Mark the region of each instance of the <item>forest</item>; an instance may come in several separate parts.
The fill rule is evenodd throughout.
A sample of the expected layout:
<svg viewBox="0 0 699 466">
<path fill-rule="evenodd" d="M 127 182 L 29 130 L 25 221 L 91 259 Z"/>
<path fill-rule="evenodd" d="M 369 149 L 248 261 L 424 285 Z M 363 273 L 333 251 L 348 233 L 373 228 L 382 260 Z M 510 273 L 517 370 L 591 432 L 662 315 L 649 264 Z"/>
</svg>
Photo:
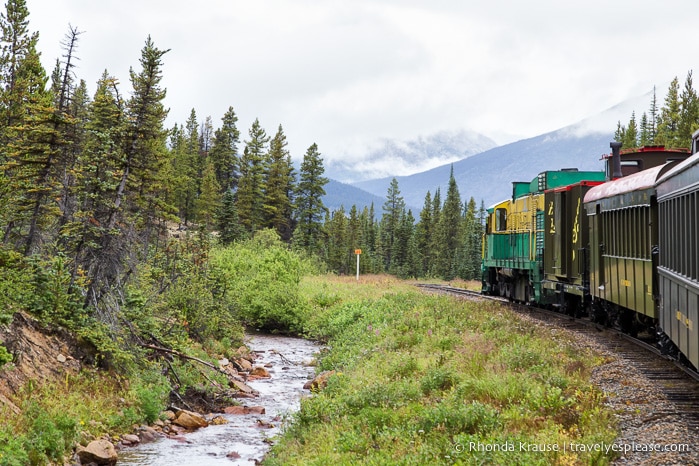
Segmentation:
<svg viewBox="0 0 699 466">
<path fill-rule="evenodd" d="M 8 0 L 0 21 L 2 31 L 0 61 L 0 325 L 9 325 L 18 313 L 28 313 L 43 324 L 68 329 L 91 356 L 95 368 L 115 372 L 130 380 L 128 392 L 134 397 L 134 409 L 103 421 L 107 429 L 119 429 L 138 421 L 155 419 L 176 383 L 159 375 L 160 361 L 146 349 L 155 345 L 200 354 L 223 354 L 241 344 L 244 326 L 301 334 L 306 332 L 296 290 L 301 275 L 325 272 L 353 276 L 357 249 L 361 250 L 360 272 L 410 277 L 478 279 L 485 206 L 472 198 L 464 203 L 452 174 L 446 193 L 426 191 L 424 206 L 417 216 L 406 206 L 395 178 L 391 183 L 383 206 L 349 206 L 330 212 L 322 202 L 326 182 L 320 148 L 312 142 L 295 169 L 281 123 L 272 136 L 257 119 L 242 134 L 232 105 L 216 125 L 211 117 L 201 119 L 193 108 L 187 121 L 166 129 L 166 90 L 161 86 L 168 52 L 148 36 L 130 76 L 128 90 L 106 70 L 90 96 L 87 83 L 76 76 L 80 30 L 70 27 L 62 43 L 63 53 L 50 73 L 43 68 L 37 47 L 40 34 L 32 32 L 25 0 Z M 661 110 L 653 97 L 650 114 L 643 114 L 639 131 L 634 114 L 627 126 L 618 125 L 616 137 L 628 147 L 647 144 L 686 145 L 699 120 L 699 108 L 689 72 L 683 93 L 675 78 Z M 71 441 L 77 434 L 77 423 L 58 414 L 43 425 L 27 424 L 15 431 L 13 425 L 0 428 L 0 459 L 17 455 L 17 464 L 43 464 L 46 459 L 59 460 L 69 446 L 36 446 L 31 433 L 65 431 Z M 14 356 L 0 340 L 0 372 L 12 365 Z M 171 375 L 176 373 L 181 387 L 191 369 L 168 363 Z M 98 378 L 96 384 L 122 383 Z M 86 394 L 95 388 L 86 384 Z"/>
<path fill-rule="evenodd" d="M 70 332 L 84 361 L 100 373 L 46 390 L 39 405 L 31 384 L 14 401 L 24 414 L 0 429 L 0 458 L 7 464 L 43 464 L 49 460 L 58 461 L 76 438 L 86 409 L 95 417 L 88 393 L 101 393 L 110 401 L 118 392 L 131 408 L 124 410 L 112 405 L 94 431 L 122 431 L 135 423 L 154 420 L 169 398 L 211 389 L 186 362 L 175 363 L 148 349 L 154 346 L 199 356 L 228 354 L 242 343 L 244 326 L 307 335 L 296 289 L 301 276 L 325 272 L 353 275 L 356 249 L 362 249 L 361 273 L 390 273 L 402 276 L 476 277 L 479 273 L 479 252 L 483 207 L 478 209 L 473 199 L 463 205 L 453 176 L 443 203 L 439 191 L 426 195 L 425 207 L 417 220 L 406 207 L 395 179 L 382 206 L 329 212 L 322 203 L 326 180 L 319 146 L 310 144 L 297 170 L 292 162 L 282 124 L 271 137 L 257 119 L 242 137 L 234 107 L 229 107 L 216 128 L 211 117 L 199 119 L 194 108 L 186 122 L 167 129 L 166 89 L 161 86 L 168 52 L 148 36 L 131 72 L 128 89 L 106 70 L 90 96 L 87 83 L 76 75 L 81 31 L 70 26 L 61 44 L 63 53 L 50 73 L 43 68 L 38 50 L 39 33 L 31 30 L 26 1 L 9 0 L 1 17 L 0 96 L 0 328 L 9 329 L 31 317 L 51 332 Z M 10 334 L 0 345 L 0 375 L 18 370 L 22 356 Z M 70 408 L 78 412 L 66 411 L 65 399 L 80 397 Z"/>
</svg>

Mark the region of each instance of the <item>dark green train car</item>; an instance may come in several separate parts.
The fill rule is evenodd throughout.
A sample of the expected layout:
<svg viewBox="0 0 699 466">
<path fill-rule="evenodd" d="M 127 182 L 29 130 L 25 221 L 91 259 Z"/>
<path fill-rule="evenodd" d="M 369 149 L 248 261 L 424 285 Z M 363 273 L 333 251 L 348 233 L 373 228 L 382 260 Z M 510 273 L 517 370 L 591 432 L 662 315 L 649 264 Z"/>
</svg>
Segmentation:
<svg viewBox="0 0 699 466">
<path fill-rule="evenodd" d="M 590 172 L 586 174 L 587 180 L 546 191 L 544 200 L 545 204 L 544 257 L 544 278 L 542 282 L 543 292 L 547 301 L 564 312 L 573 315 L 583 315 L 589 301 L 589 258 L 588 225 L 587 216 L 583 206 L 583 199 L 588 190 L 603 183 L 605 178 L 604 172 Z"/>
</svg>

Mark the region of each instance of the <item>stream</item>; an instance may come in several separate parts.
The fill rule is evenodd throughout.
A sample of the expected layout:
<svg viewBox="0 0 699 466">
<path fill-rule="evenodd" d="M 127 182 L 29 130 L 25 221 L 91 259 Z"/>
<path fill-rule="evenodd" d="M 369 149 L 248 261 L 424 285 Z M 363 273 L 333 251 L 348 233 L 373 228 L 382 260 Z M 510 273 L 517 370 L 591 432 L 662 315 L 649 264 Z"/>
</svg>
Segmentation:
<svg viewBox="0 0 699 466">
<path fill-rule="evenodd" d="M 146 466 L 201 465 L 251 465 L 262 459 L 270 448 L 270 439 L 279 433 L 286 416 L 298 410 L 301 397 L 310 393 L 302 387 L 314 374 L 314 368 L 308 365 L 320 347 L 316 343 L 303 339 L 273 335 L 255 334 L 248 337 L 247 346 L 258 355 L 254 365 L 273 365 L 267 368 L 272 378 L 247 381 L 248 385 L 259 393 L 259 397 L 239 400 L 243 406 L 263 406 L 266 414 L 229 415 L 220 414 L 230 422 L 223 425 L 212 425 L 184 435 L 185 441 L 162 438 L 155 442 L 122 449 L 119 453 L 118 465 Z"/>
</svg>

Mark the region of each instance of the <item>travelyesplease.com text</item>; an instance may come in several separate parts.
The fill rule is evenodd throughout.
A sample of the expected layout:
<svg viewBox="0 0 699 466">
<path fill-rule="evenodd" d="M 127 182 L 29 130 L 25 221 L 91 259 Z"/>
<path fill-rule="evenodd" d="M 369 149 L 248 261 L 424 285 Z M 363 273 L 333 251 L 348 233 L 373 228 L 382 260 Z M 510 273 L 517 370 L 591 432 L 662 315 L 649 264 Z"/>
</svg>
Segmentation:
<svg viewBox="0 0 699 466">
<path fill-rule="evenodd" d="M 578 443 L 572 442 L 560 444 L 556 443 L 534 443 L 524 442 L 506 441 L 501 443 L 492 443 L 470 442 L 462 444 L 458 443 L 454 445 L 454 452 L 458 453 L 479 452 L 513 452 L 517 451 L 538 452 L 578 452 L 582 453 L 589 452 L 602 452 L 606 454 L 615 453 L 622 453 L 626 454 L 634 452 L 689 452 L 691 447 L 687 444 L 628 443 Z"/>
</svg>

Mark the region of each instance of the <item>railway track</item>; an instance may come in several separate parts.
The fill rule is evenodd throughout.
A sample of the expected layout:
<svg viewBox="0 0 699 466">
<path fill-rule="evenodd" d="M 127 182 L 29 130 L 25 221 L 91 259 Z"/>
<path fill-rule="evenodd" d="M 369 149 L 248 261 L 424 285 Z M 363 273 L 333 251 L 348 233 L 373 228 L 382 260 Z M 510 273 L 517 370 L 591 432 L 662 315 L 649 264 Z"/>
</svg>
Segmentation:
<svg viewBox="0 0 699 466">
<path fill-rule="evenodd" d="M 641 373 L 650 380 L 655 382 L 661 393 L 670 403 L 664 409 L 658 409 L 652 416 L 658 419 L 673 416 L 681 416 L 689 429 L 699 432 L 699 374 L 676 361 L 664 355 L 655 347 L 642 340 L 634 338 L 615 329 L 601 326 L 586 319 L 577 319 L 570 316 L 552 311 L 510 302 L 505 298 L 481 295 L 480 293 L 444 285 L 420 284 L 419 287 L 436 292 L 445 293 L 477 300 L 486 300 L 499 302 L 517 312 L 528 316 L 544 323 L 566 329 L 594 340 Z"/>
</svg>

